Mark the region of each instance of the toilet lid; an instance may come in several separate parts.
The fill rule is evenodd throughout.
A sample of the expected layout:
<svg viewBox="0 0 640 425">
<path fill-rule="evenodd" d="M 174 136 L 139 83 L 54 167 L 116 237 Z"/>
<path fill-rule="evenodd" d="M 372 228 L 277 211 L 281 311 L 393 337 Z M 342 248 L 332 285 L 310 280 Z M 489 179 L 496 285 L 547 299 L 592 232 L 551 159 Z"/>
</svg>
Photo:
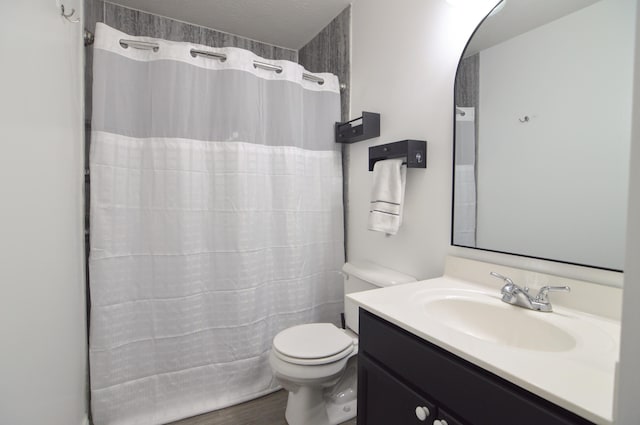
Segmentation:
<svg viewBox="0 0 640 425">
<path fill-rule="evenodd" d="M 277 334 L 273 341 L 273 347 L 282 354 L 290 358 L 311 360 L 331 357 L 344 352 L 346 354 L 350 353 L 353 345 L 353 339 L 348 336 L 334 325 L 329 323 L 314 323 L 295 326 L 284 330 Z"/>
</svg>

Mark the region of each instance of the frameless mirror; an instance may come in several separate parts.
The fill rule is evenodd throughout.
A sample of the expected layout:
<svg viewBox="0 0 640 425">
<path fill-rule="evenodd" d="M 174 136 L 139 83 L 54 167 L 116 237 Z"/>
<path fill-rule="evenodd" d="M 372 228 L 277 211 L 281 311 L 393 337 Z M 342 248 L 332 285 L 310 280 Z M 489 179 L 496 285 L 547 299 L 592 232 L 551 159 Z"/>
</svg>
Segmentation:
<svg viewBox="0 0 640 425">
<path fill-rule="evenodd" d="M 623 270 L 630 140 L 636 2 L 632 0 L 504 0 L 479 26 L 469 42 L 458 67 L 455 88 L 454 187 L 452 245 L 507 253 L 613 270 Z"/>
</svg>

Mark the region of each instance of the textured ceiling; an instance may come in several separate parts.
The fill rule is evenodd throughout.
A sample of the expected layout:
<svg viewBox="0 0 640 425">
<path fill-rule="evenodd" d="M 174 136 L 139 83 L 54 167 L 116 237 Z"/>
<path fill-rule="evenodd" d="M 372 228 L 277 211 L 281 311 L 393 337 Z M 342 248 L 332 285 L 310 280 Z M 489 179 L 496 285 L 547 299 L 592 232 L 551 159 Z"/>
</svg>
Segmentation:
<svg viewBox="0 0 640 425">
<path fill-rule="evenodd" d="M 309 41 L 350 4 L 350 0 L 109 0 L 110 2 L 147 12 L 206 27 L 275 45 L 296 50 L 302 47 Z"/>
</svg>

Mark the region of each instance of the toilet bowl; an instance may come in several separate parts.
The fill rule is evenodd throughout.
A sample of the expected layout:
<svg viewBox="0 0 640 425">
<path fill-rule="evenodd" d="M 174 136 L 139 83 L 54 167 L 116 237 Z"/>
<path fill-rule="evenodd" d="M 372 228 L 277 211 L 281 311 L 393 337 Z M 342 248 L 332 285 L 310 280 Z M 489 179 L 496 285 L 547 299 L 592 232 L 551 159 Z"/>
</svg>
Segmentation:
<svg viewBox="0 0 640 425">
<path fill-rule="evenodd" d="M 336 425 L 349 420 L 356 416 L 357 361 L 358 343 L 357 330 L 357 308 L 345 300 L 345 318 L 348 329 L 341 329 L 330 323 L 315 323 L 299 325 L 288 328 L 277 334 L 274 339 L 269 361 L 275 377 L 285 390 L 289 392 L 285 415 L 288 425 Z M 346 263 L 343 269 L 345 277 L 345 294 L 373 289 L 384 286 L 415 281 L 414 277 L 378 266 L 371 263 Z"/>
<path fill-rule="evenodd" d="M 269 361 L 276 378 L 289 393 L 285 418 L 290 425 L 304 424 L 309 425 L 335 425 L 355 417 L 355 371 L 353 382 L 345 382 L 345 372 L 350 362 L 355 361 L 357 350 L 357 337 L 329 323 L 315 323 L 296 326 L 286 329 L 278 334 L 274 339 Z"/>
</svg>

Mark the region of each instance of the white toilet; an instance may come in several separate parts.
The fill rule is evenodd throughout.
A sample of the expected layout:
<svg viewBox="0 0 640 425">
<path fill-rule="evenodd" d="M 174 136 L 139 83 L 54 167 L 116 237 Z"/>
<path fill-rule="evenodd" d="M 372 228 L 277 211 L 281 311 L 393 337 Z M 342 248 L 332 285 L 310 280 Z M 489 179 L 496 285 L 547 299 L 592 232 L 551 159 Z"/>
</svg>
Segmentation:
<svg viewBox="0 0 640 425">
<path fill-rule="evenodd" d="M 289 393 L 285 416 L 289 425 L 337 425 L 356 416 L 356 381 L 357 373 L 356 356 L 358 349 L 358 307 L 345 298 L 345 319 L 347 329 L 341 329 L 330 323 L 316 323 L 300 325 L 283 330 L 275 336 L 270 357 L 270 364 L 277 380 Z M 343 265 L 345 294 L 416 281 L 414 277 L 367 262 L 351 262 Z"/>
</svg>

